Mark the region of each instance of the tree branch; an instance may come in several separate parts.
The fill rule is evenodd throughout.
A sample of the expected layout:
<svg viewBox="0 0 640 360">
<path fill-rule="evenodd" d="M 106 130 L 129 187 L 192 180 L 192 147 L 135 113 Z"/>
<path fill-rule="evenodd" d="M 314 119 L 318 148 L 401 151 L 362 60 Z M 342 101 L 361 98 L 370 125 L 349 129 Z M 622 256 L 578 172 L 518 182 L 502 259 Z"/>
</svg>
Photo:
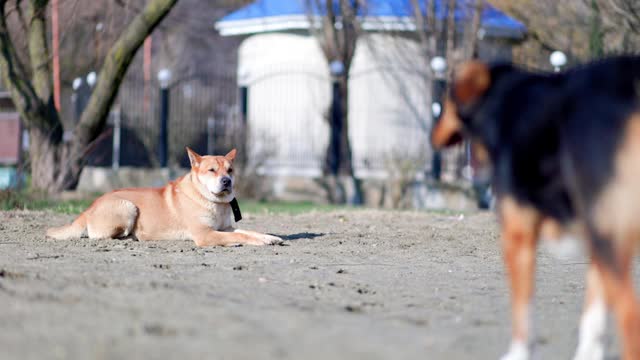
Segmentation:
<svg viewBox="0 0 640 360">
<path fill-rule="evenodd" d="M 45 113 L 45 106 L 39 98 L 35 90 L 28 80 L 28 76 L 23 65 L 18 58 L 15 47 L 11 38 L 6 21 L 6 15 L 5 10 L 6 0 L 0 0 L 0 71 L 5 85 L 8 89 L 15 106 L 18 111 L 22 116 L 24 122 L 27 127 L 37 126 L 44 130 L 49 130 L 51 126 L 44 115 Z"/>
<path fill-rule="evenodd" d="M 15 4 L 13 8 L 9 8 L 6 12 L 6 16 L 8 17 L 12 14 L 11 13 L 15 11 L 17 15 L 18 21 L 21 27 L 22 32 L 26 34 L 28 32 L 28 28 L 26 22 L 22 9 L 22 0 L 15 0 Z"/>
<path fill-rule="evenodd" d="M 470 31 L 469 38 L 466 43 L 467 47 L 465 50 L 465 58 L 476 58 L 478 49 L 478 32 L 480 28 L 481 24 L 481 18 L 483 10 L 483 0 L 476 0 L 473 9 L 473 14 L 472 18 Z"/>
<path fill-rule="evenodd" d="M 637 15 L 634 8 L 631 4 L 624 1 L 620 2 L 613 0 L 608 0 L 608 3 L 614 14 L 626 20 L 627 26 L 631 31 L 638 32 L 638 27 L 640 24 L 640 19 Z"/>
<path fill-rule="evenodd" d="M 326 1 L 326 14 L 323 19 L 324 43 L 324 49 L 326 58 L 330 61 L 336 58 L 338 54 L 339 41 L 335 27 L 336 19 L 333 7 L 333 1 Z"/>
<path fill-rule="evenodd" d="M 321 49 L 325 56 L 325 58 L 328 58 L 327 52 L 325 51 L 325 47 L 323 43 L 322 35 L 324 31 L 323 26 L 323 21 L 318 21 L 318 16 L 315 15 L 315 11 L 322 9 L 320 4 L 320 0 L 306 0 L 305 4 L 306 8 L 307 18 L 309 22 L 309 32 L 317 39 Z"/>
<path fill-rule="evenodd" d="M 47 32 L 46 9 L 49 0 L 31 0 L 28 8 L 27 15 L 30 20 L 30 25 L 28 31 L 28 39 L 29 55 L 32 71 L 32 83 L 37 94 L 43 103 L 48 103 L 52 97 L 52 78 L 50 66 L 49 48 L 47 42 Z"/>
<path fill-rule="evenodd" d="M 425 14 L 423 13 L 418 0 L 411 0 L 411 5 L 414 13 L 415 21 L 416 31 L 420 40 L 424 44 L 426 44 L 428 39 L 427 33 L 428 33 L 427 27 L 425 24 Z"/>
<path fill-rule="evenodd" d="M 446 29 L 447 33 L 446 42 L 446 57 L 448 65 L 447 68 L 447 78 L 449 78 L 453 71 L 456 59 L 454 59 L 455 38 L 456 28 L 455 20 L 456 0 L 449 0 L 447 7 L 447 25 Z"/>
<path fill-rule="evenodd" d="M 358 0 L 352 1 L 340 0 L 341 7 L 342 19 L 342 42 L 341 47 L 342 61 L 346 69 L 349 69 L 354 55 L 358 36 L 360 29 L 359 23 L 357 18 L 357 14 L 359 10 L 360 3 Z"/>
<path fill-rule="evenodd" d="M 74 131 L 74 142 L 77 146 L 74 153 L 78 155 L 82 147 L 94 139 L 105 125 L 109 110 L 117 95 L 118 88 L 122 81 L 129 65 L 132 61 L 138 48 L 142 45 L 143 41 L 169 12 L 178 0 L 151 0 L 145 7 L 132 21 L 120 36 L 107 55 L 96 84 L 95 89 Z"/>
<path fill-rule="evenodd" d="M 419 0 L 411 0 L 411 4 L 415 18 L 416 30 L 419 39 L 422 47 L 424 55 L 427 60 L 432 57 L 432 52 L 435 51 L 436 30 L 435 21 L 435 8 L 431 9 L 429 5 L 435 5 L 435 0 L 425 0 L 425 11 L 421 9 Z"/>
</svg>

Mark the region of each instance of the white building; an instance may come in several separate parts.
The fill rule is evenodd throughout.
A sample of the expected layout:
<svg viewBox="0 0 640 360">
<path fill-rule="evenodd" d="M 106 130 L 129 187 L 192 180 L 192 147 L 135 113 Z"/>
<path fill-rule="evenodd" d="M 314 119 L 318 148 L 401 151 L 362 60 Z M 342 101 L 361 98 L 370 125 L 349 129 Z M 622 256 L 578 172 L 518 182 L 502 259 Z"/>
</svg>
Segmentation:
<svg viewBox="0 0 640 360">
<path fill-rule="evenodd" d="M 327 118 L 331 97 L 331 82 L 329 68 L 316 39 L 308 32 L 313 16 L 305 8 L 306 0 L 259 0 L 225 17 L 216 23 L 216 27 L 222 35 L 246 37 L 239 49 L 238 68 L 238 85 L 247 88 L 247 117 L 251 140 L 251 157 L 267 161 L 266 166 L 273 175 L 320 177 L 329 135 Z M 358 41 L 349 77 L 349 132 L 356 176 L 360 178 L 376 178 L 385 176 L 385 161 L 400 157 L 422 162 L 427 170 L 430 166 L 431 154 L 429 134 L 432 125 L 431 102 L 431 80 L 428 69 L 428 62 L 417 39 L 409 0 L 369 1 L 361 17 L 362 28 L 367 31 Z M 482 32 L 486 40 L 493 38 L 519 38 L 523 36 L 524 27 L 488 5 L 482 16 Z M 437 2 L 436 20 L 443 21 L 446 17 L 445 10 L 446 0 Z M 508 42 L 498 42 L 502 48 L 508 53 Z M 465 21 L 462 13 L 458 18 Z"/>
</svg>

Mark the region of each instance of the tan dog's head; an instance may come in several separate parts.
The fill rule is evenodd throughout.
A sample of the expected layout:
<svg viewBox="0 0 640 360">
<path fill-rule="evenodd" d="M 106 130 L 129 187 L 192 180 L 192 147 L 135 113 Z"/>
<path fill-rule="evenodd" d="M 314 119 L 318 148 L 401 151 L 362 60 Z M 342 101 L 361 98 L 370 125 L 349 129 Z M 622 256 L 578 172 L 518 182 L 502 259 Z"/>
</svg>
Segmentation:
<svg viewBox="0 0 640 360">
<path fill-rule="evenodd" d="M 200 156 L 191 149 L 187 147 L 187 151 L 191 165 L 192 178 L 202 195 L 207 199 L 213 202 L 228 203 L 235 197 L 234 187 L 233 162 L 236 156 L 236 149 L 234 149 L 224 156 L 209 156 L 211 155 Z"/>
</svg>

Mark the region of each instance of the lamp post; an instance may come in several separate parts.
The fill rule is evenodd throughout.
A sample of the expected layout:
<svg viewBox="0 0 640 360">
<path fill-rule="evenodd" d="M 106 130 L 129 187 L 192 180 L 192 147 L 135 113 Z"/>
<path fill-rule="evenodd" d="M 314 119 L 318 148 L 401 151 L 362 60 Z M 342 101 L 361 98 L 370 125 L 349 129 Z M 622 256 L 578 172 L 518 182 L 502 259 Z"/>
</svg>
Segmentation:
<svg viewBox="0 0 640 360">
<path fill-rule="evenodd" d="M 567 58 L 565 54 L 561 51 L 555 51 L 550 54 L 549 60 L 550 64 L 554 67 L 554 72 L 559 72 L 563 66 L 567 64 Z"/>
<path fill-rule="evenodd" d="M 74 117 L 74 121 L 77 123 L 83 110 L 84 106 L 84 102 L 81 97 L 80 90 L 83 84 L 83 79 L 80 77 L 78 77 L 73 80 L 72 85 L 72 89 L 73 91 L 71 97 L 74 113 L 73 112 Z"/>
<path fill-rule="evenodd" d="M 160 123 L 159 146 L 158 155 L 161 168 L 166 168 L 168 163 L 168 126 L 169 104 L 169 87 L 171 79 L 171 71 L 165 68 L 160 70 L 157 75 L 160 86 Z"/>
<path fill-rule="evenodd" d="M 338 60 L 334 60 L 329 64 L 332 81 L 332 98 L 330 118 L 331 125 L 330 144 L 330 149 L 327 166 L 332 174 L 337 176 L 339 165 L 341 133 L 343 130 L 343 122 L 341 108 L 341 103 L 340 82 L 339 77 L 344 73 L 344 64 Z"/>
<path fill-rule="evenodd" d="M 446 86 L 446 74 L 447 64 L 445 59 L 440 56 L 433 57 L 430 62 L 430 67 L 433 73 L 432 102 L 431 107 L 434 127 L 437 122 L 442 111 L 442 100 Z M 432 175 L 435 180 L 440 180 L 441 174 L 441 153 L 434 150 L 432 160 Z"/>
</svg>

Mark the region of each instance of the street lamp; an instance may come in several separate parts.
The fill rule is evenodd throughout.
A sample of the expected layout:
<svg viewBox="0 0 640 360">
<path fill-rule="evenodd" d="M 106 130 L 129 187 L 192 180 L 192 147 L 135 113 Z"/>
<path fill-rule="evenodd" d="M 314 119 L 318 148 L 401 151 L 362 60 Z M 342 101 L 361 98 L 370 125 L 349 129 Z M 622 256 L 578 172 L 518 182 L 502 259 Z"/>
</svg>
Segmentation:
<svg viewBox="0 0 640 360">
<path fill-rule="evenodd" d="M 446 61 L 442 56 L 437 56 L 432 58 L 430 62 L 430 67 L 434 75 L 433 86 L 433 90 L 432 103 L 431 108 L 434 119 L 438 118 L 442 110 L 441 99 L 443 93 L 446 85 L 445 76 L 446 71 L 447 67 Z"/>
<path fill-rule="evenodd" d="M 72 89 L 73 91 L 71 96 L 71 100 L 73 107 L 74 112 L 73 114 L 75 123 L 79 120 L 81 113 L 84 107 L 83 99 L 81 97 L 80 90 L 83 84 L 83 80 L 82 77 L 76 77 L 72 83 Z"/>
<path fill-rule="evenodd" d="M 168 127 L 169 105 L 169 86 L 171 79 L 171 70 L 164 68 L 158 72 L 157 76 L 160 86 L 160 122 L 159 145 L 158 153 L 160 165 L 162 168 L 166 168 L 168 163 Z"/>
<path fill-rule="evenodd" d="M 96 72 L 93 71 L 88 74 L 87 74 L 86 78 L 87 84 L 91 87 L 93 87 L 95 84 L 97 80 L 97 76 Z"/>
<path fill-rule="evenodd" d="M 555 72 L 559 72 L 561 67 L 567 64 L 567 58 L 566 56 L 563 52 L 559 51 L 555 51 L 550 54 L 549 60 L 554 69 Z"/>
<path fill-rule="evenodd" d="M 430 63 L 430 67 L 434 75 L 432 83 L 432 102 L 431 107 L 433 119 L 433 126 L 436 124 L 442 111 L 442 99 L 446 86 L 446 76 L 447 64 L 446 59 L 441 56 L 436 56 L 431 59 Z M 432 160 L 432 175 L 435 180 L 440 180 L 441 172 L 441 153 L 434 150 Z"/>
</svg>

